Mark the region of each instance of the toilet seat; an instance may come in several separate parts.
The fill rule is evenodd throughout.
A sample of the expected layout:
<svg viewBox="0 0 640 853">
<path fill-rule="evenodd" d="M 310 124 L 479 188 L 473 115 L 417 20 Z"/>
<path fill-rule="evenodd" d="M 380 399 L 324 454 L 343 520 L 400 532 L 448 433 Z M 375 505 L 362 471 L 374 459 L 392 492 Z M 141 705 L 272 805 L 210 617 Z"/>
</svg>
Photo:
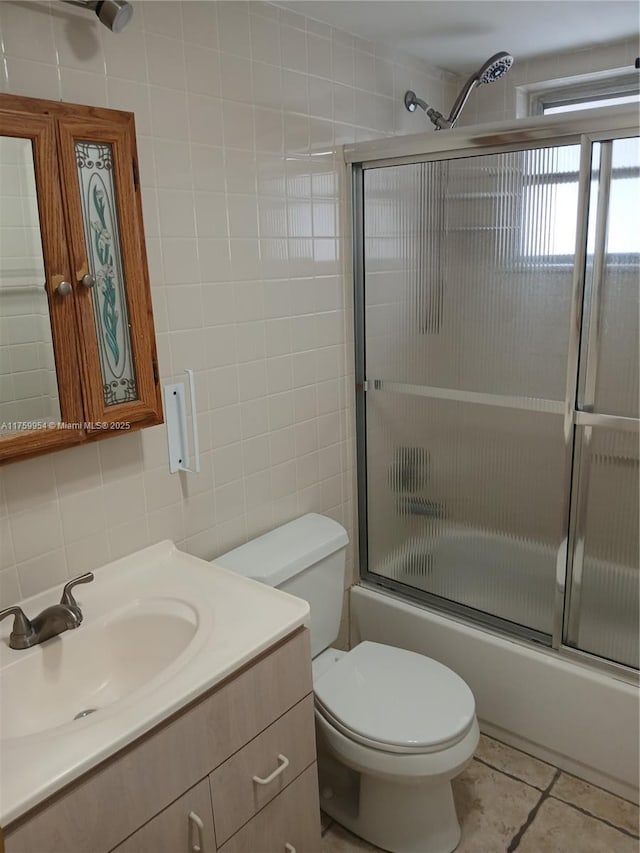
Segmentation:
<svg viewBox="0 0 640 853">
<path fill-rule="evenodd" d="M 469 732 L 475 721 L 475 702 L 470 689 L 460 677 L 443 665 L 420 654 L 381 644 L 365 641 L 343 656 L 314 683 L 317 711 L 340 732 L 359 743 L 386 752 L 418 754 L 441 751 L 461 741 Z"/>
</svg>

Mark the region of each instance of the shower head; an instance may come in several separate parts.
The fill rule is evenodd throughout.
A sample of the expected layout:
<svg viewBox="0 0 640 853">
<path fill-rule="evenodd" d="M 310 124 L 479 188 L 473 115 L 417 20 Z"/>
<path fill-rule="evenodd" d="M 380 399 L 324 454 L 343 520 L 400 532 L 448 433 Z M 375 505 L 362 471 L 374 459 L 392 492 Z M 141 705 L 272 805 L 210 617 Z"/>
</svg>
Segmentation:
<svg viewBox="0 0 640 853">
<path fill-rule="evenodd" d="M 514 61 L 513 56 L 504 50 L 495 54 L 484 63 L 481 68 L 469 77 L 454 104 L 448 118 L 427 104 L 424 100 L 418 98 L 414 92 L 410 90 L 405 93 L 404 100 L 407 111 L 414 112 L 418 106 L 422 108 L 438 130 L 453 128 L 473 88 L 485 84 L 495 82 L 505 75 L 511 67 Z"/>
<path fill-rule="evenodd" d="M 127 0 L 61 0 L 64 2 L 83 8 L 92 10 L 103 24 L 114 33 L 120 33 L 127 25 L 131 19 L 133 14 L 133 8 Z"/>
<path fill-rule="evenodd" d="M 514 60 L 513 56 L 504 50 L 493 55 L 481 66 L 479 70 L 470 76 L 455 101 L 448 119 L 448 127 L 453 128 L 473 88 L 484 84 L 496 82 L 507 73 L 513 64 Z"/>
<path fill-rule="evenodd" d="M 477 79 L 477 85 L 492 83 L 499 79 L 507 73 L 515 60 L 508 52 L 502 51 L 493 55 L 474 75 Z"/>
</svg>

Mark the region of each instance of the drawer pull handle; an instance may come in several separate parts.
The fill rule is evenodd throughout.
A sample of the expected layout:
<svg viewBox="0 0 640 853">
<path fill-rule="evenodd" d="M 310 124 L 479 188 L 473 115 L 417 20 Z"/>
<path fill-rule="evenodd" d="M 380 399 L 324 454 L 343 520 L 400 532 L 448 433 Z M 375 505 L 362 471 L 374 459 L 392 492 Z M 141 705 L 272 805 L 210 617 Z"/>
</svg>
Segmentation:
<svg viewBox="0 0 640 853">
<path fill-rule="evenodd" d="M 288 768 L 289 764 L 289 760 L 283 754 L 278 754 L 277 758 L 278 758 L 279 765 L 269 776 L 262 778 L 256 775 L 252 777 L 254 782 L 261 785 L 265 785 L 270 783 L 278 776 Z"/>
<path fill-rule="evenodd" d="M 292 845 L 289 843 L 285 843 L 285 849 L 286 853 L 296 853 L 296 848 Z"/>
<path fill-rule="evenodd" d="M 204 836 L 204 826 L 200 817 L 193 811 L 191 811 L 188 816 L 190 831 L 190 853 L 205 853 Z"/>
</svg>

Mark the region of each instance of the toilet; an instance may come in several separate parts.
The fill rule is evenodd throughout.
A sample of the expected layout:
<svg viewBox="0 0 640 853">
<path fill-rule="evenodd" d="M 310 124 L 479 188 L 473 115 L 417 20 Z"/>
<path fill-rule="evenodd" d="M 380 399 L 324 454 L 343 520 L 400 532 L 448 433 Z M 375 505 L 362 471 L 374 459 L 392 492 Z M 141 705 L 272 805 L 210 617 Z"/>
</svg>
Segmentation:
<svg viewBox="0 0 640 853">
<path fill-rule="evenodd" d="M 450 669 L 424 655 L 365 640 L 346 653 L 332 648 L 339 631 L 344 587 L 347 532 L 334 520 L 311 512 L 214 559 L 216 564 L 309 601 L 321 809 L 343 826 L 378 847 L 396 853 L 451 853 L 460 841 L 460 828 L 453 801 L 451 781 L 470 762 L 479 741 L 474 698 L 467 684 Z"/>
</svg>

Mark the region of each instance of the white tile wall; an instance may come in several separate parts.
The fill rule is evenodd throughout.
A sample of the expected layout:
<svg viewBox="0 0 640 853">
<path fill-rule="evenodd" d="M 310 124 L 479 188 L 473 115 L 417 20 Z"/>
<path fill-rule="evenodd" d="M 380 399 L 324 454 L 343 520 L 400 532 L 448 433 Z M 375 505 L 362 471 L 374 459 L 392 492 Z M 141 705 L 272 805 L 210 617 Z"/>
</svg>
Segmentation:
<svg viewBox="0 0 640 853">
<path fill-rule="evenodd" d="M 345 233 L 341 191 L 342 169 L 334 146 L 348 142 L 420 129 L 399 98 L 410 86 L 433 104 L 446 106 L 455 95 L 457 79 L 418 60 L 407 60 L 320 23 L 264 3 L 160 2 L 134 0 L 134 20 L 120 36 L 107 31 L 91 14 L 60 3 L 0 4 L 3 92 L 130 109 L 136 116 L 149 259 L 162 381 L 181 379 L 184 367 L 195 368 L 203 455 L 201 475 L 168 475 L 164 426 L 0 468 L 0 603 L 4 605 L 167 536 L 195 555 L 210 557 L 311 509 L 329 514 L 345 524 L 353 537 L 352 373 L 349 286 L 343 275 Z"/>
<path fill-rule="evenodd" d="M 185 366 L 196 368 L 203 469 L 201 475 L 168 475 L 164 426 L 0 469 L 0 604 L 4 605 L 162 538 L 173 537 L 188 551 L 207 558 L 308 510 L 328 513 L 346 525 L 353 537 L 353 435 L 350 286 L 343 273 L 345 239 L 341 165 L 335 146 L 378 136 L 422 131 L 425 125 L 403 108 L 402 95 L 410 87 L 445 113 L 462 81 L 416 60 L 409 60 L 315 21 L 265 3 L 161 2 L 134 0 L 135 19 L 118 37 L 104 29 L 92 15 L 58 3 L 0 4 L 2 60 L 1 91 L 108 106 L 135 112 L 155 318 L 163 382 L 179 379 Z M 630 65 L 636 45 L 624 42 L 517 63 L 504 82 L 474 92 L 463 114 L 462 123 L 515 117 L 517 85 Z"/>
</svg>

